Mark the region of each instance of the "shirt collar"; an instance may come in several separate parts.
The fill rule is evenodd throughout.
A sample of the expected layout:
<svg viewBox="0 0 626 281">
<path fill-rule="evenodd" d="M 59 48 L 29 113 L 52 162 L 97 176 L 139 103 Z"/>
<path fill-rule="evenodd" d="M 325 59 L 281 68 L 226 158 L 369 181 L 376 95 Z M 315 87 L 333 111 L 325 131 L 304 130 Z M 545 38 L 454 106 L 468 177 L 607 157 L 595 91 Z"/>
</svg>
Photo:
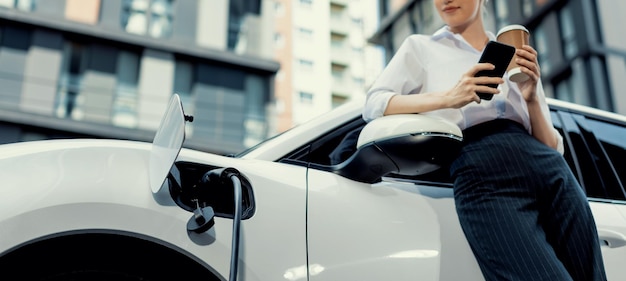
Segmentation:
<svg viewBox="0 0 626 281">
<path fill-rule="evenodd" d="M 450 31 L 449 27 L 446 25 L 435 31 L 431 37 L 431 39 L 435 41 L 439 40 L 443 38 L 448 38 L 452 39 L 455 38 L 458 40 L 463 37 Z M 496 39 L 495 35 L 491 32 L 490 31 L 486 31 L 489 40 L 495 41 Z"/>
</svg>

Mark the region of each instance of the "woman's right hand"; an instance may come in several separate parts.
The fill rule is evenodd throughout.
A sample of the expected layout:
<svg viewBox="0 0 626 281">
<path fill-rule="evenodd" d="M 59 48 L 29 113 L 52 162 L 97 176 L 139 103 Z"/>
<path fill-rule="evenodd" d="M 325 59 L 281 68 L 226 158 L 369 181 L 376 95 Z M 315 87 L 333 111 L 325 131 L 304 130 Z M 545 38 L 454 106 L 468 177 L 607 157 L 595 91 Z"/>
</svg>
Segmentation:
<svg viewBox="0 0 626 281">
<path fill-rule="evenodd" d="M 480 63 L 477 64 L 464 74 L 456 85 L 452 89 L 445 93 L 445 97 L 448 99 L 448 103 L 451 108 L 460 108 L 472 102 L 480 103 L 481 101 L 477 93 L 478 92 L 493 94 L 497 94 L 500 92 L 498 89 L 487 86 L 489 84 L 501 84 L 505 81 L 499 77 L 490 77 L 486 76 L 474 77 L 479 71 L 486 70 L 493 70 L 495 66 L 489 63 Z"/>
</svg>

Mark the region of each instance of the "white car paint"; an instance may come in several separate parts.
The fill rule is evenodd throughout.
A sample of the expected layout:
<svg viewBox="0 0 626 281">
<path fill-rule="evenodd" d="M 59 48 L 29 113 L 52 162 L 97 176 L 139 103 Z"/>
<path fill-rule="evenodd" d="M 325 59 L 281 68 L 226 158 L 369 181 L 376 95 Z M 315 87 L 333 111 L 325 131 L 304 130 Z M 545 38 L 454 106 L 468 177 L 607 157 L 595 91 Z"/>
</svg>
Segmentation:
<svg viewBox="0 0 626 281">
<path fill-rule="evenodd" d="M 484 280 L 462 233 L 455 213 L 451 188 L 418 185 L 389 178 L 374 184 L 360 183 L 332 173 L 275 161 L 289 152 L 359 115 L 362 103 L 345 104 L 339 109 L 293 129 L 266 142 L 240 158 L 227 157 L 186 149 L 181 150 L 176 160 L 217 167 L 234 167 L 251 182 L 256 203 L 254 216 L 242 221 L 239 276 L 240 280 L 462 280 Z M 214 227 L 206 233 L 198 234 L 187 231 L 185 227 L 192 214 L 169 202 L 157 201 L 151 191 L 149 175 L 151 144 L 128 141 L 106 140 L 56 140 L 0 145 L 0 256 L 27 243 L 71 231 L 121 233 L 150 238 L 194 257 L 225 280 L 228 275 L 232 228 L 232 219 L 216 218 Z M 626 268 L 620 265 L 626 257 L 626 205 L 603 202 L 591 202 L 601 240 L 608 243 L 602 248 L 610 280 L 621 280 L 626 274 Z"/>
</svg>

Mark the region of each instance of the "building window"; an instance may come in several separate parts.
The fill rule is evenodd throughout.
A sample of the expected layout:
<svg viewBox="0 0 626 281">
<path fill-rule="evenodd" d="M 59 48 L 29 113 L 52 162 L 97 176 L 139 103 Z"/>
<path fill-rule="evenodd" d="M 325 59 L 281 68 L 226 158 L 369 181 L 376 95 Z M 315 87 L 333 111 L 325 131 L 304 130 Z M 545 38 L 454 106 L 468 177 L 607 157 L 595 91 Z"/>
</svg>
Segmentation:
<svg viewBox="0 0 626 281">
<path fill-rule="evenodd" d="M 274 44 L 276 48 L 283 48 L 284 46 L 284 38 L 281 33 L 277 32 L 275 33 L 274 34 Z"/>
<path fill-rule="evenodd" d="M 250 26 L 255 21 L 250 21 L 252 15 L 261 15 L 261 0 L 247 0 L 245 1 L 229 1 L 228 30 L 227 49 L 233 51 L 241 51 L 246 48 L 247 41 L 250 39 L 251 34 L 256 29 Z"/>
<path fill-rule="evenodd" d="M 525 17 L 529 17 L 533 15 L 534 9 L 534 3 L 532 3 L 536 0 L 523 0 L 522 5 L 522 10 L 523 14 Z"/>
<path fill-rule="evenodd" d="M 345 39 L 347 38 L 345 35 L 336 33 L 331 33 L 330 39 L 331 47 L 333 47 L 335 49 L 340 49 L 344 47 L 344 42 L 348 41 Z"/>
<path fill-rule="evenodd" d="M 365 86 L 365 82 L 364 78 L 360 77 L 353 77 L 353 83 L 358 87 L 363 87 Z"/>
<path fill-rule="evenodd" d="M 496 0 L 494 4 L 495 14 L 497 25 L 498 25 L 498 29 L 507 25 L 510 24 L 509 19 L 508 21 L 509 15 L 509 11 L 508 0 Z"/>
<path fill-rule="evenodd" d="M 111 121 L 114 125 L 122 127 L 133 128 L 137 127 L 138 121 L 137 113 L 138 111 L 138 94 L 139 58 L 139 54 L 127 51 L 119 51 L 117 59 L 117 64 L 116 68 L 117 82 L 115 95 L 113 100 L 111 116 Z"/>
<path fill-rule="evenodd" d="M 179 95 L 182 103 L 185 114 L 193 115 L 195 111 L 195 102 L 193 94 L 192 96 L 192 91 L 194 80 L 194 68 L 192 63 L 187 61 L 181 60 L 176 60 L 175 66 L 173 92 Z"/>
<path fill-rule="evenodd" d="M 275 1 L 274 3 L 274 7 L 275 15 L 281 17 L 285 15 L 285 10 L 284 6 L 282 2 Z"/>
<path fill-rule="evenodd" d="M 122 21 L 122 25 L 127 32 L 135 34 L 143 35 L 147 34 L 156 38 L 162 38 L 169 37 L 171 33 L 173 20 L 173 0 L 125 0 L 123 6 Z"/>
<path fill-rule="evenodd" d="M 0 106 L 14 107 L 20 104 L 23 94 L 22 95 L 23 84 L 28 81 L 25 74 L 28 73 L 25 69 L 27 62 L 27 57 L 30 49 L 33 43 L 32 38 L 33 35 L 31 30 L 15 26 L 2 26 L 1 29 L 0 51 L 1 49 L 0 60 L 0 83 L 2 90 L 0 93 Z M 31 80 L 34 84 L 36 80 Z M 45 83 L 45 80 L 40 82 Z"/>
<path fill-rule="evenodd" d="M 14 8 L 20 10 L 26 11 L 30 11 L 34 10 L 36 2 L 36 0 L 0 0 L 0 7 Z"/>
<path fill-rule="evenodd" d="M 585 77 L 587 72 L 584 59 L 578 58 L 572 61 L 570 68 L 560 75 L 561 78 L 555 82 L 555 98 L 579 104 L 590 106 L 594 106 L 591 102 L 591 97 L 587 90 L 589 86 Z"/>
<path fill-rule="evenodd" d="M 314 93 L 306 92 L 301 91 L 300 93 L 299 91 L 299 99 L 300 103 L 309 105 L 313 104 Z"/>
<path fill-rule="evenodd" d="M 332 107 L 333 108 L 335 108 L 347 102 L 347 97 L 337 95 L 333 94 L 331 99 Z"/>
<path fill-rule="evenodd" d="M 299 0 L 300 5 L 303 7 L 307 8 L 311 8 L 313 1 L 314 0 Z"/>
<path fill-rule="evenodd" d="M 573 58 L 577 54 L 578 50 L 578 46 L 576 42 L 576 38 L 574 18 L 571 10 L 570 6 L 565 6 L 559 13 L 559 17 L 561 33 L 561 37 L 563 49 L 564 56 L 568 59 Z"/>
<path fill-rule="evenodd" d="M 536 49 L 538 53 L 538 60 L 541 67 L 541 73 L 550 73 L 551 69 L 550 53 L 549 51 L 548 40 L 545 32 L 542 27 L 537 27 L 534 33 L 534 37 L 536 45 Z"/>
<path fill-rule="evenodd" d="M 173 92 L 179 94 L 185 113 L 195 116 L 194 122 L 186 125 L 187 136 L 196 141 L 209 144 L 212 148 L 224 153 L 234 153 L 251 146 L 267 138 L 266 111 L 269 99 L 269 85 L 270 77 L 248 73 L 241 69 L 225 67 L 203 62 L 198 62 L 196 58 L 189 57 L 185 58 L 178 57 L 175 61 L 175 66 Z"/>
<path fill-rule="evenodd" d="M 82 102 L 79 97 L 82 86 L 82 82 L 83 74 L 86 68 L 87 54 L 88 54 L 84 45 L 73 42 L 67 42 L 64 48 L 64 52 L 63 63 L 59 80 L 59 86 L 56 105 L 56 115 L 61 118 L 82 119 L 84 112 L 82 106 Z"/>
<path fill-rule="evenodd" d="M 312 38 L 313 34 L 313 30 L 309 28 L 298 27 L 298 34 L 299 34 L 303 37 L 308 38 Z"/>
<path fill-rule="evenodd" d="M 363 28 L 363 19 L 358 17 L 352 17 L 351 20 L 353 25 L 358 28 Z"/>
<path fill-rule="evenodd" d="M 313 68 L 313 61 L 302 59 L 298 59 L 298 64 L 300 68 L 304 70 L 311 71 Z"/>
</svg>

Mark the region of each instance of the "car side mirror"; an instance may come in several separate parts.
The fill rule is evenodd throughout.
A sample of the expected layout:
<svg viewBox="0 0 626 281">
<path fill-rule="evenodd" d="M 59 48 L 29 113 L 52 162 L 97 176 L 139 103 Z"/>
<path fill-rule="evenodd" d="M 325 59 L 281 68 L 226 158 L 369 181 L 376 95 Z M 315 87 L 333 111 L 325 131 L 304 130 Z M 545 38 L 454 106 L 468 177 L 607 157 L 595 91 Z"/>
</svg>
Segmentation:
<svg viewBox="0 0 626 281">
<path fill-rule="evenodd" d="M 429 173 L 449 164 L 457 155 L 462 145 L 463 135 L 459 127 L 453 123 L 438 117 L 421 114 L 398 114 L 378 118 L 370 122 L 361 130 L 356 146 L 356 152 L 346 160 L 332 167 L 332 172 L 360 182 L 372 183 L 380 181 L 383 176 L 392 173 L 404 175 L 419 175 Z"/>
</svg>

